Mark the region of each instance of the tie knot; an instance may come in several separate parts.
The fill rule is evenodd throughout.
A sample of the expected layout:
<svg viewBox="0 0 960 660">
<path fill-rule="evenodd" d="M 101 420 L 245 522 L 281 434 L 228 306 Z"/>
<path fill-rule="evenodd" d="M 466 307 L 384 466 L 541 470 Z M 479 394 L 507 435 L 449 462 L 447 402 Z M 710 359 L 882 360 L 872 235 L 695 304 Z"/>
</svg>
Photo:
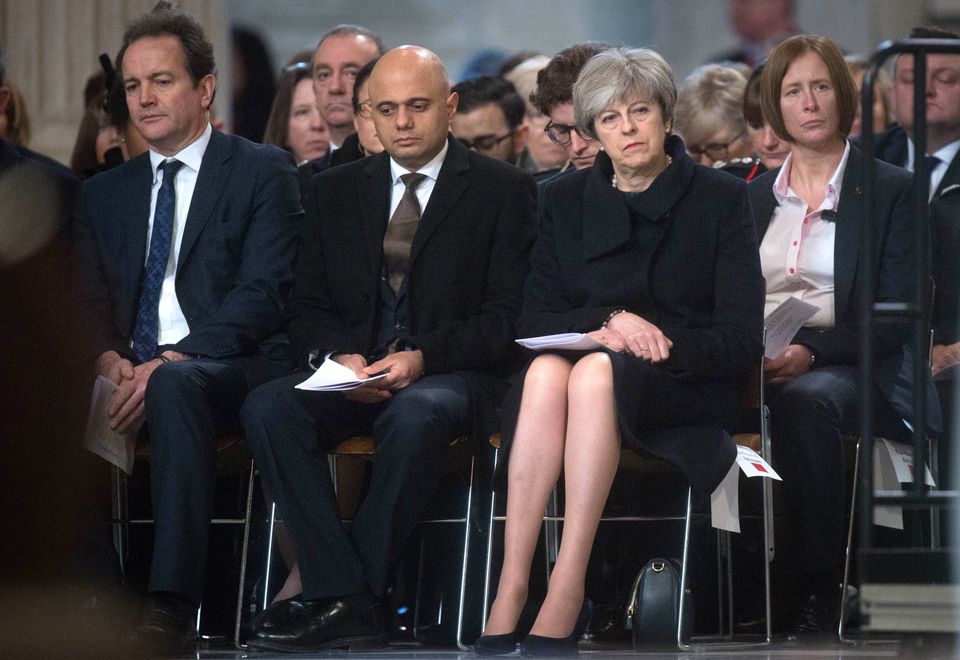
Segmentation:
<svg viewBox="0 0 960 660">
<path fill-rule="evenodd" d="M 162 162 L 159 167 L 164 173 L 164 182 L 176 176 L 177 173 L 184 163 L 176 159 L 172 159 Z"/>
<path fill-rule="evenodd" d="M 405 186 L 407 190 L 411 190 L 415 191 L 420 184 L 426 177 L 426 175 L 419 173 L 408 173 L 400 176 L 400 179 Z"/>
</svg>

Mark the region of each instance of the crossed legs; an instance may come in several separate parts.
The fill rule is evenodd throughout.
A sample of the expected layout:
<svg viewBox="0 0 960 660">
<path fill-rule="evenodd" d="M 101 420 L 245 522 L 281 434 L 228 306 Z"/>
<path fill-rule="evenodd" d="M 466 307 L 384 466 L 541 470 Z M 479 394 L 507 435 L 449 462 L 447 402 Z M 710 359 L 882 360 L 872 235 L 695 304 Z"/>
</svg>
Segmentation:
<svg viewBox="0 0 960 660">
<path fill-rule="evenodd" d="M 545 599 L 531 632 L 546 637 L 565 637 L 572 632 L 583 599 L 586 569 L 596 530 L 619 462 L 620 438 L 614 405 L 612 366 L 607 353 L 591 353 L 573 364 L 558 355 L 543 355 L 535 359 L 527 371 L 517 425 L 509 459 L 504 560 L 497 593 L 484 635 L 506 634 L 515 629 L 527 595 L 531 564 L 547 500 L 563 469 L 565 476 L 565 521 L 560 549 Z"/>
</svg>

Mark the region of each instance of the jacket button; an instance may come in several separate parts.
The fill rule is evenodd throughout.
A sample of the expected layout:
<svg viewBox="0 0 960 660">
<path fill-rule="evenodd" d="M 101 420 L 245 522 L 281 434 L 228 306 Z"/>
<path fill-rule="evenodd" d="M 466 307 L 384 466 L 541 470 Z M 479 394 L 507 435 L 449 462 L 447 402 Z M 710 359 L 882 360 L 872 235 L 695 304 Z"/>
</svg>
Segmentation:
<svg viewBox="0 0 960 660">
<path fill-rule="evenodd" d="M 365 292 L 362 292 L 359 294 L 359 298 L 361 302 L 365 302 L 369 299 L 369 295 Z"/>
<path fill-rule="evenodd" d="M 405 329 L 405 324 L 401 322 L 396 322 L 394 328 L 395 326 L 395 330 L 399 332 L 403 332 Z"/>
</svg>

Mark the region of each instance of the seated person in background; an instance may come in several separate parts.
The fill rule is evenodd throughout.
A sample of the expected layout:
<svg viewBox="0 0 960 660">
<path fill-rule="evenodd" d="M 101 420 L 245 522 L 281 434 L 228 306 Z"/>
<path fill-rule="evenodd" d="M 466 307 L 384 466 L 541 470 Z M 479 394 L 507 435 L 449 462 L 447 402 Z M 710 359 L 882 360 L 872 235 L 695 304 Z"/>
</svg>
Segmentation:
<svg viewBox="0 0 960 660">
<path fill-rule="evenodd" d="M 731 162 L 751 155 L 752 148 L 742 110 L 743 94 L 747 79 L 737 68 L 715 64 L 709 64 L 697 68 L 686 78 L 680 89 L 676 109 L 676 132 L 683 139 L 689 154 L 698 163 L 709 166 L 722 162 Z"/>
<path fill-rule="evenodd" d="M 760 101 L 760 82 L 765 62 L 755 68 L 747 81 L 743 96 L 743 116 L 747 123 L 747 130 L 756 162 L 744 172 L 743 169 L 733 170 L 728 168 L 727 171 L 738 175 L 742 174 L 747 182 L 767 171 L 781 166 L 790 150 L 789 144 L 778 136 L 763 114 Z"/>
<path fill-rule="evenodd" d="M 891 84 L 886 70 L 881 68 L 874 79 L 874 101 L 872 106 L 873 128 L 874 134 L 882 133 L 890 122 L 890 104 L 889 97 Z M 867 59 L 859 55 L 847 55 L 845 60 L 855 84 L 858 99 L 857 112 L 850 134 L 851 138 L 859 136 L 861 132 L 862 107 L 860 103 L 863 80 L 868 64 Z"/>
<path fill-rule="evenodd" d="M 262 142 L 278 146 L 292 153 L 295 161 L 299 165 L 326 155 L 330 146 L 329 132 L 317 108 L 310 69 L 308 53 L 304 59 L 295 58 L 283 71 L 277 85 L 277 91 L 267 120 Z"/>
<path fill-rule="evenodd" d="M 154 537 L 148 601 L 141 623 L 129 638 L 130 652 L 179 654 L 194 640 L 194 620 L 204 587 L 210 519 L 213 508 L 217 436 L 239 432 L 238 412 L 249 388 L 290 371 L 286 344 L 270 338 L 281 330 L 287 294 L 291 282 L 295 237 L 302 218 L 295 168 L 289 153 L 218 132 L 211 127 L 209 108 L 216 90 L 214 51 L 197 21 L 162 2 L 128 26 L 117 61 L 131 119 L 150 146 L 149 152 L 85 181 L 83 216 L 76 229 L 79 275 L 84 286 L 83 302 L 93 329 L 98 372 L 118 386 L 108 406 L 112 427 L 126 433 L 144 419 L 150 439 L 150 474 Z"/>
<path fill-rule="evenodd" d="M 125 152 L 125 146 L 121 139 L 121 134 L 104 108 L 107 91 L 104 72 L 99 72 L 88 79 L 84 96 L 89 98 L 82 117 L 70 162 L 71 169 L 78 178 L 85 179 L 105 170 L 120 164 L 128 159 Z"/>
<path fill-rule="evenodd" d="M 372 116 L 369 91 L 369 77 L 379 58 L 379 56 L 366 64 L 357 72 L 352 93 L 353 121 L 355 132 L 346 138 L 340 148 L 331 155 L 330 165 L 335 166 L 360 159 L 366 156 L 381 153 L 384 148 L 377 135 Z"/>
<path fill-rule="evenodd" d="M 790 144 L 791 152 L 781 167 L 754 179 L 749 186 L 766 286 L 766 314 L 793 296 L 820 308 L 781 354 L 764 365 L 771 411 L 774 466 L 783 478 L 782 485 L 795 539 L 789 556 L 780 553 L 777 561 L 790 561 L 796 609 L 792 635 L 829 636 L 837 629 L 845 483 L 843 435 L 857 432 L 859 408 L 858 355 L 860 344 L 860 311 L 864 275 L 859 269 L 863 225 L 872 222 L 880 236 L 876 253 L 868 256 L 877 264 L 875 301 L 906 301 L 912 299 L 913 267 L 921 257 L 915 244 L 909 206 L 911 176 L 899 169 L 877 161 L 875 214 L 868 214 L 861 191 L 865 157 L 846 140 L 858 105 L 854 83 L 837 46 L 825 37 L 804 35 L 789 38 L 772 52 L 761 76 L 762 112 L 781 139 Z M 912 411 L 897 404 L 911 401 L 909 389 L 895 378 L 906 358 L 902 345 L 909 335 L 901 325 L 878 324 L 875 337 L 874 421 L 877 435 L 900 440 L 906 431 L 902 420 L 912 420 Z"/>
<path fill-rule="evenodd" d="M 621 445 L 654 454 L 681 466 L 698 493 L 710 494 L 728 471 L 737 451 L 724 429 L 736 419 L 743 376 L 758 365 L 762 351 L 762 278 L 744 182 L 693 162 L 679 137 L 671 134 L 676 93 L 671 70 L 661 56 L 647 49 L 610 49 L 587 61 L 572 92 L 577 131 L 603 145 L 593 167 L 546 182 L 541 204 L 540 235 L 534 249 L 518 331 L 520 337 L 584 331 L 604 345 L 603 351 L 547 353 L 537 355 L 514 385 L 504 407 L 502 461 L 498 468 L 498 487 L 506 476 L 507 502 L 504 560 L 495 602 L 476 650 L 482 654 L 511 653 L 519 640 L 515 628 L 527 598 L 531 564 L 547 499 L 562 471 L 565 478 L 565 518 L 562 541 L 546 598 L 523 648 L 524 655 L 559 655 L 573 652 L 591 614 L 585 595 L 585 572 L 601 514 L 617 468 Z"/>
<path fill-rule="evenodd" d="M 482 154 L 517 166 L 532 174 L 538 172 L 538 166 L 532 159 L 527 149 L 528 129 L 523 123 L 525 109 L 524 102 L 510 82 L 496 76 L 482 76 L 458 82 L 453 88 L 459 99 L 456 113 L 451 123 L 451 132 L 468 147 Z"/>
<path fill-rule="evenodd" d="M 549 121 L 549 117 L 543 113 L 531 102 L 530 98 L 537 85 L 537 74 L 551 61 L 546 55 L 534 55 L 503 74 L 504 78 L 513 84 L 519 94 L 524 101 L 525 109 L 523 124 L 528 129 L 527 149 L 538 167 L 538 172 L 553 170 L 566 163 L 567 157 L 565 148 L 554 142 L 544 130 Z"/>
<path fill-rule="evenodd" d="M 954 405 L 954 393 L 959 376 L 944 371 L 960 364 L 960 214 L 960 84 L 960 54 L 936 53 L 927 56 L 926 103 L 926 159 L 930 180 L 928 193 L 932 241 L 932 272 L 935 283 L 933 317 L 932 374 L 938 377 L 937 390 L 944 409 L 946 428 L 955 434 L 960 413 Z M 877 157 L 915 172 L 916 156 L 913 104 L 914 84 L 913 55 L 901 55 L 895 62 L 892 88 L 893 113 L 896 124 L 877 137 Z M 957 33 L 935 28 L 917 27 L 910 32 L 910 38 L 958 39 Z M 940 465 L 951 465 L 951 454 L 958 450 L 949 442 L 940 442 Z"/>
<path fill-rule="evenodd" d="M 555 172 L 544 172 L 538 180 L 543 181 L 555 174 L 571 171 L 571 166 L 578 171 L 592 166 L 600 145 L 595 139 L 582 136 L 576 129 L 572 98 L 573 86 L 582 68 L 592 56 L 610 47 L 603 43 L 582 43 L 560 51 L 550 61 L 537 75 L 537 87 L 530 97 L 535 106 L 550 119 L 544 129 L 550 139 L 567 151 L 567 161 Z"/>
<path fill-rule="evenodd" d="M 299 256 L 288 331 L 301 372 L 260 387 L 247 398 L 242 414 L 244 431 L 263 478 L 297 544 L 303 591 L 300 599 L 275 603 L 263 613 L 248 643 L 257 649 L 304 651 L 385 643 L 387 636 L 381 605 L 397 557 L 438 483 L 450 441 L 459 436 L 485 437 L 500 424 L 496 410 L 514 366 L 514 332 L 534 231 L 534 179 L 517 168 L 470 152 L 448 133 L 458 97 L 450 92 L 446 69 L 434 53 L 417 46 L 403 46 L 385 54 L 370 73 L 369 90 L 374 123 L 386 153 L 329 169 L 315 178 L 308 201 L 306 234 Z M 369 488 L 349 529 L 343 528 L 325 452 L 357 433 L 372 434 L 376 449 Z M 295 390 L 326 358 L 336 361 L 363 379 L 385 371 L 387 376 L 345 393 Z"/>
</svg>

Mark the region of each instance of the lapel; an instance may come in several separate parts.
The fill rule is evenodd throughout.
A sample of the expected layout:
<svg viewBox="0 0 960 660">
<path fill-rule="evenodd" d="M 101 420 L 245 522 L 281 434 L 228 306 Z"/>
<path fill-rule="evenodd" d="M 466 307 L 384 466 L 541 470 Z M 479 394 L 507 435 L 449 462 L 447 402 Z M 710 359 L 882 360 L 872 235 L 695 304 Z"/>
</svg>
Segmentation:
<svg viewBox="0 0 960 660">
<path fill-rule="evenodd" d="M 365 178 L 356 189 L 360 214 L 359 222 L 363 229 L 372 267 L 377 269 L 375 275 L 379 276 L 382 269 L 382 256 L 384 236 L 389 219 L 389 208 L 391 196 L 391 175 L 388 155 L 384 152 L 368 159 L 363 171 Z"/>
<path fill-rule="evenodd" d="M 201 162 L 184 229 L 177 267 L 177 275 L 181 273 L 204 227 L 209 220 L 226 184 L 230 180 L 231 166 L 227 164 L 232 155 L 233 148 L 229 137 L 214 129 Z"/>
<path fill-rule="evenodd" d="M 132 170 L 131 177 L 131 186 L 129 194 L 117 196 L 114 217 L 118 218 L 118 226 L 124 235 L 124 254 L 126 273 L 125 281 L 128 288 L 128 294 L 135 304 L 138 298 L 145 265 L 149 222 L 152 181 L 152 171 L 149 155 L 146 153 L 129 162 L 129 166 Z"/>
<path fill-rule="evenodd" d="M 426 208 L 423 212 L 413 240 L 407 270 L 408 275 L 412 271 L 413 265 L 430 236 L 444 220 L 469 185 L 467 176 L 470 169 L 468 150 L 458 141 L 448 135 L 448 150 Z"/>
<path fill-rule="evenodd" d="M 953 159 L 943 177 L 932 199 L 936 200 L 946 191 L 952 188 L 956 188 L 960 183 L 960 152 L 959 152 Z M 950 194 L 956 194 L 955 190 Z"/>
<path fill-rule="evenodd" d="M 773 190 L 773 185 L 781 169 L 779 167 L 769 171 L 754 181 L 750 182 L 748 190 L 757 190 L 750 198 L 758 243 L 762 241 L 773 214 L 778 205 Z"/>
<path fill-rule="evenodd" d="M 863 167 L 863 155 L 857 147 L 851 145 L 850 153 L 842 181 L 840 199 L 837 211 L 834 264 L 835 308 L 835 318 L 839 319 L 844 317 L 844 313 L 852 291 L 857 269 L 861 239 L 861 228 L 866 219 L 861 186 Z"/>
<path fill-rule="evenodd" d="M 630 239 L 631 223 L 629 210 L 622 197 L 611 185 L 612 165 L 606 152 L 599 152 L 586 181 L 583 199 L 594 202 L 585 205 L 583 212 L 583 257 L 585 261 L 593 260 L 615 250 Z"/>
</svg>

